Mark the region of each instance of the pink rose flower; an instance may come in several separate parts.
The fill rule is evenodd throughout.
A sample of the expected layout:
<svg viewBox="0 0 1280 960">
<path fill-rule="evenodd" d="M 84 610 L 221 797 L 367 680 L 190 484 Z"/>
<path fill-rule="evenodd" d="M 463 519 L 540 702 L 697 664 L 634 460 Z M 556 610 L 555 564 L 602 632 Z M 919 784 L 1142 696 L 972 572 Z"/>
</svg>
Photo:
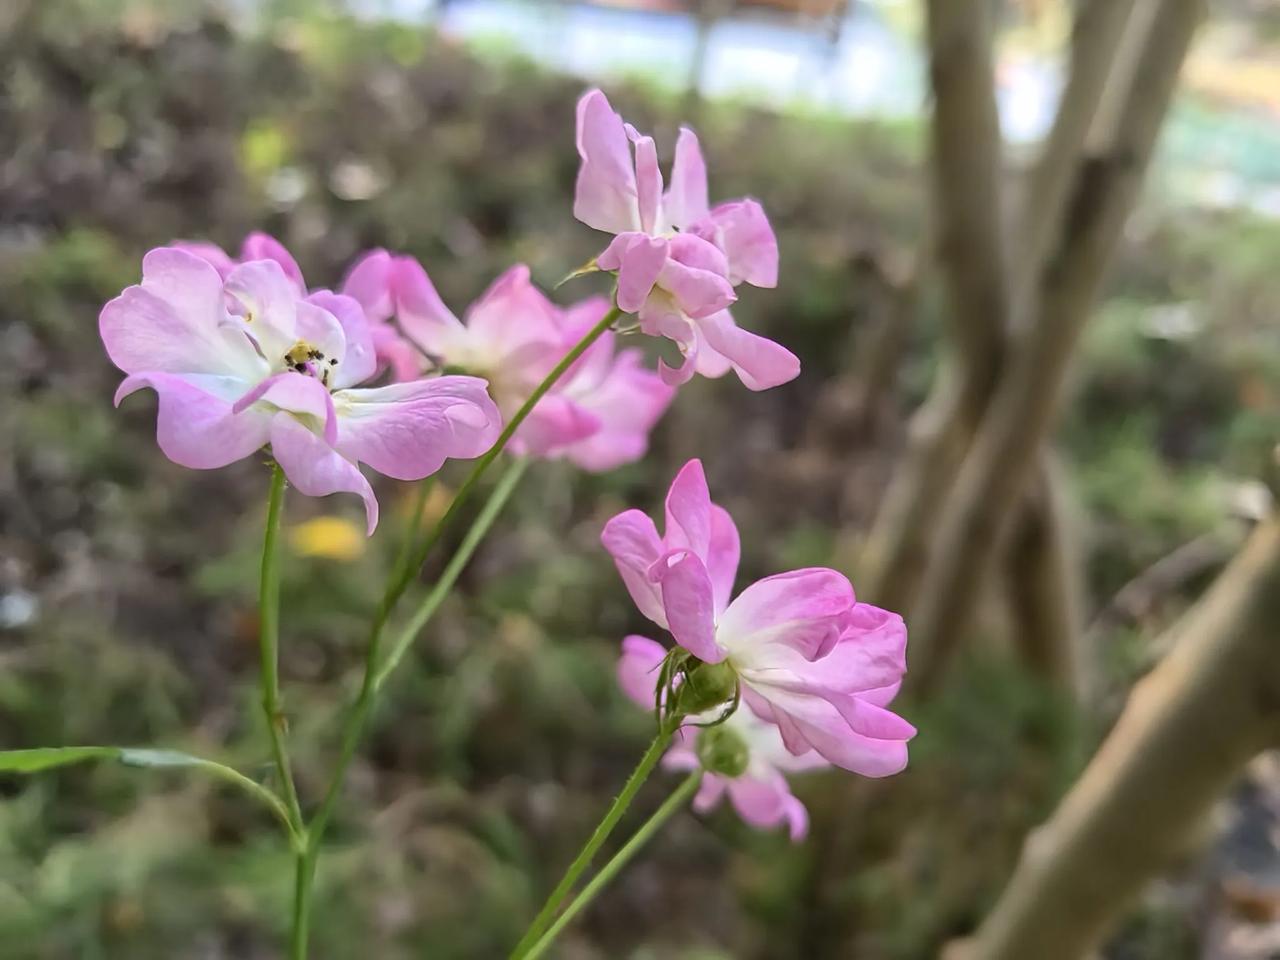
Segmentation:
<svg viewBox="0 0 1280 960">
<path fill-rule="evenodd" d="M 778 266 L 777 241 L 759 202 L 747 198 L 709 208 L 706 168 L 695 133 L 683 127 L 677 141 L 669 186 L 665 193 L 654 141 L 623 121 L 600 90 L 591 90 L 580 99 L 577 110 L 577 148 L 581 158 L 573 213 L 582 223 L 616 236 L 595 261 L 598 268 L 617 273 L 617 306 L 637 315 L 643 332 L 675 341 L 685 359 L 679 369 L 660 367 L 668 383 L 685 383 L 695 372 L 718 377 L 733 368 L 747 388 L 761 390 L 793 380 L 799 373 L 799 360 L 781 345 L 738 328 L 727 308 L 737 298 L 733 288 L 743 282 L 762 287 L 776 287 Z"/>
<path fill-rule="evenodd" d="M 365 503 L 369 533 L 376 527 L 379 505 L 358 463 L 398 480 L 417 480 L 437 471 L 446 459 L 478 457 L 493 444 L 501 428 L 500 416 L 481 378 L 450 376 L 374 388 L 356 387 L 374 375 L 377 364 L 365 314 L 353 298 L 321 291 L 304 298 L 300 277 L 291 277 L 275 258 L 231 265 L 224 278 L 209 260 L 180 248 L 157 248 L 144 256 L 142 284 L 129 287 L 102 309 L 98 326 L 109 357 L 127 375 L 116 394 L 115 402 L 146 386 L 158 394 L 157 440 L 163 452 L 176 463 L 199 470 L 220 467 L 253 454 L 267 443 L 293 486 L 306 495 L 321 496 L 343 491 L 358 494 Z"/>
<path fill-rule="evenodd" d="M 740 685 L 743 701 L 759 718 L 775 723 L 788 750 L 798 757 L 812 750 L 838 766 L 870 777 L 886 776 L 904 769 L 913 726 L 885 708 L 898 691 L 905 668 L 906 628 L 898 615 L 858 602 L 846 577 L 827 568 L 807 568 L 761 579 L 730 600 L 740 552 L 738 533 L 728 513 L 711 502 L 701 462 L 693 459 L 676 476 L 667 497 L 665 533 L 660 536 L 651 518 L 637 510 L 626 511 L 608 521 L 601 538 L 639 610 L 703 663 L 729 663 Z"/>
</svg>

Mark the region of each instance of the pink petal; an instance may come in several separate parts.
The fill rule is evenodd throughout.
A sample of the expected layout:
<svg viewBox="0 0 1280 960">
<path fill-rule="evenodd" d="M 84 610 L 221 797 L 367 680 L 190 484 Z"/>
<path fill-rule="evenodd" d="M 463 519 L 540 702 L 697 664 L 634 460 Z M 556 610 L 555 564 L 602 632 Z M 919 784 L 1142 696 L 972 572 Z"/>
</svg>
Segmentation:
<svg viewBox="0 0 1280 960">
<path fill-rule="evenodd" d="M 807 568 L 765 578 L 747 587 L 726 609 L 720 619 L 718 635 L 722 644 L 745 662 L 767 667 L 771 645 L 778 644 L 793 648 L 812 661 L 825 656 L 836 643 L 849 617 L 854 598 L 852 587 L 842 574 L 826 568 Z"/>
<path fill-rule="evenodd" d="M 728 779 L 720 775 L 708 773 L 703 776 L 697 793 L 692 803 L 693 810 L 700 814 L 708 813 L 720 803 L 727 790 L 729 783 Z"/>
<path fill-rule="evenodd" d="M 668 627 L 659 586 L 648 578 L 648 570 L 662 555 L 664 548 L 652 520 L 643 512 L 632 509 L 617 515 L 607 522 L 601 534 L 602 545 L 612 557 L 626 588 L 642 614 L 662 628 Z"/>
<path fill-rule="evenodd" d="M 337 449 L 347 458 L 366 464 L 386 476 L 405 481 L 419 480 L 438 471 L 447 458 L 466 459 L 480 456 L 492 446 L 501 429 L 501 416 L 488 394 L 485 380 L 467 376 L 446 376 L 368 389 L 354 388 L 334 393 L 339 425 Z"/>
<path fill-rule="evenodd" d="M 678 558 L 660 558 L 650 570 L 650 577 L 659 582 L 669 630 L 676 641 L 695 656 L 707 663 L 719 663 L 725 658 L 725 652 L 716 644 L 715 611 L 711 583 L 702 561 L 692 553 L 686 552 Z"/>
<path fill-rule="evenodd" d="M 572 399 L 561 394 L 549 393 L 541 399 L 517 433 L 515 439 L 525 453 L 535 456 L 549 456 L 591 436 L 599 431 L 601 424 L 599 418 L 582 407 Z"/>
<path fill-rule="evenodd" d="M 712 525 L 710 495 L 701 460 L 693 459 L 684 465 L 673 480 L 665 501 L 665 525 L 664 543 L 668 549 L 688 548 L 703 562 L 708 558 Z"/>
<path fill-rule="evenodd" d="M 641 230 L 646 233 L 654 233 L 658 227 L 658 223 L 663 187 L 661 174 L 658 163 L 656 146 L 652 137 L 640 135 L 632 126 L 626 125 L 626 131 L 633 144 L 635 160 L 635 172 L 637 183 L 637 196 Z"/>
<path fill-rule="evenodd" d="M 154 389 L 158 396 L 157 441 L 163 453 L 175 463 L 192 469 L 209 469 L 221 467 L 250 455 L 265 445 L 269 437 L 270 414 L 250 411 L 238 415 L 233 412 L 233 400 L 247 387 L 244 382 L 233 378 L 204 375 L 179 376 L 161 371 L 130 375 L 119 387 L 114 401 L 118 405 L 128 395 L 146 386 Z"/>
<path fill-rule="evenodd" d="M 779 254 L 776 237 L 761 205 L 753 199 L 744 199 L 718 205 L 707 216 L 691 227 L 691 232 L 713 243 L 724 252 L 729 265 L 728 277 L 735 286 L 745 281 L 755 287 L 770 288 L 777 286 Z"/>
<path fill-rule="evenodd" d="M 319 291 L 307 297 L 307 302 L 316 306 L 337 320 L 343 334 L 344 350 L 341 356 L 330 355 L 325 362 L 336 359 L 338 364 L 330 364 L 328 385 L 336 390 L 355 385 L 373 377 L 377 370 L 378 362 L 370 324 L 359 302 L 350 296 L 335 294 L 328 291 Z"/>
<path fill-rule="evenodd" d="M 462 324 L 443 303 L 422 265 L 411 257 L 400 257 L 395 259 L 391 278 L 398 320 L 406 335 L 430 356 L 447 357 L 463 331 Z"/>
<path fill-rule="evenodd" d="M 683 230 L 708 214 L 707 171 L 696 134 L 690 128 L 682 127 L 677 140 L 671 174 L 671 182 L 663 203 L 665 215 L 671 225 Z"/>
<path fill-rule="evenodd" d="M 640 459 L 647 450 L 649 434 L 670 404 L 675 391 L 663 382 L 658 375 L 642 367 L 640 351 L 626 350 L 619 353 L 597 387 L 584 395 L 578 395 L 578 404 L 597 418 L 600 428 L 588 437 L 572 445 L 565 453 L 572 462 L 589 472 L 604 472 Z M 606 343 L 608 350 L 612 353 L 612 344 Z"/>
<path fill-rule="evenodd" d="M 405 338 L 401 337 L 391 323 L 375 323 L 370 326 L 370 333 L 379 370 L 390 366 L 393 382 L 403 382 L 419 378 L 424 371 L 427 361 L 423 353 Z"/>
<path fill-rule="evenodd" d="M 224 291 L 236 305 L 246 324 L 246 328 L 256 341 L 269 363 L 279 364 L 298 341 L 297 316 L 298 290 L 275 260 L 264 259 L 238 264 L 231 272 L 224 283 Z"/>
<path fill-rule="evenodd" d="M 643 708 L 650 710 L 654 708 L 658 671 L 668 652 L 662 645 L 648 638 L 637 635 L 628 635 L 622 642 L 622 653 L 617 666 L 617 676 L 620 687 L 631 700 Z"/>
<path fill-rule="evenodd" d="M 686 316 L 697 319 L 723 310 L 736 300 L 736 295 L 725 274 L 727 270 L 723 257 L 713 245 L 690 234 L 678 234 L 669 242 L 669 254 L 658 277 L 658 285 L 669 292 Z"/>
<path fill-rule="evenodd" d="M 576 144 L 581 161 L 575 189 L 574 217 L 592 228 L 612 233 L 620 233 L 640 229 L 636 175 L 626 132 L 621 117 L 614 111 L 602 91 L 593 88 L 578 101 Z"/>
<path fill-rule="evenodd" d="M 809 819 L 807 810 L 801 801 L 793 795 L 789 795 L 785 803 L 784 816 L 788 825 L 790 839 L 794 842 L 800 842 L 807 836 L 809 828 Z"/>
<path fill-rule="evenodd" d="M 472 335 L 494 346 L 495 352 L 507 355 L 536 342 L 551 347 L 559 345 L 561 337 L 556 310 L 546 296 L 531 283 L 529 267 L 517 263 L 499 276 L 482 296 L 466 312 L 466 326 Z"/>
<path fill-rule="evenodd" d="M 728 311 L 723 311 L 697 321 L 698 329 L 712 349 L 729 360 L 743 383 L 753 391 L 768 389 L 793 380 L 800 374 L 800 362 L 789 350 L 775 342 L 739 328 Z"/>
<path fill-rule="evenodd" d="M 768 829 L 776 826 L 786 818 L 786 800 L 791 794 L 785 778 L 771 770 L 769 775 L 760 777 L 745 775 L 728 780 L 728 792 L 730 801 L 741 818 L 750 825 L 759 829 Z"/>
<path fill-rule="evenodd" d="M 740 540 L 736 525 L 727 511 L 716 504 L 710 504 L 710 538 L 706 558 L 706 566 L 713 585 L 716 612 L 720 614 L 728 607 L 740 558 Z"/>
<path fill-rule="evenodd" d="M 811 748 L 837 766 L 868 777 L 888 776 L 901 771 L 907 764 L 907 742 L 915 728 L 895 717 L 896 723 L 877 715 L 874 719 L 865 716 L 862 731 L 854 729 L 834 705 L 821 697 L 768 688 L 766 697 L 787 747 L 798 755 Z M 866 705 L 868 711 L 880 709 Z"/>
<path fill-rule="evenodd" d="M 377 322 L 386 320 L 393 315 L 395 308 L 392 279 L 394 262 L 392 257 L 385 249 L 374 249 L 363 254 L 352 267 L 343 282 L 339 292 L 357 301 L 370 321 Z"/>
<path fill-rule="evenodd" d="M 191 254 L 174 248 L 160 248 L 149 252 L 143 260 L 143 285 L 129 287 L 104 307 L 99 318 L 99 331 L 111 361 L 126 373 L 158 372 L 229 375 L 255 381 L 267 371 L 251 342 L 224 310 L 221 280 L 211 265 Z"/>
<path fill-rule="evenodd" d="M 243 241 L 240 257 L 241 262 L 260 260 L 270 260 L 278 264 L 298 295 L 305 296 L 307 290 L 303 274 L 296 261 L 286 248 L 275 238 L 263 232 L 252 232 Z"/>
<path fill-rule="evenodd" d="M 240 414 L 260 402 L 269 404 L 279 409 L 310 418 L 314 423 L 322 428 L 325 442 L 331 446 L 337 441 L 338 429 L 333 400 L 327 388 L 319 381 L 307 375 L 291 371 L 285 371 L 266 378 L 238 399 L 233 408 L 233 413 Z"/>
<path fill-rule="evenodd" d="M 618 272 L 616 301 L 619 308 L 628 313 L 635 313 L 641 309 L 666 265 L 668 253 L 668 242 L 661 238 L 650 237 L 639 233 L 624 233 L 617 236 L 597 259 L 597 264 L 602 270 Z"/>
<path fill-rule="evenodd" d="M 363 499 L 366 508 L 367 532 L 370 536 L 376 527 L 378 519 L 378 504 L 371 487 L 356 465 L 343 457 L 322 439 L 288 413 L 278 413 L 270 422 L 270 432 L 273 455 L 294 487 L 307 496 L 325 496 L 340 492 L 353 492 Z"/>
<path fill-rule="evenodd" d="M 170 244 L 170 249 L 178 249 L 191 254 L 205 261 L 216 270 L 220 277 L 225 278 L 235 264 L 231 257 L 220 247 L 212 243 L 197 241 L 175 241 Z"/>
</svg>

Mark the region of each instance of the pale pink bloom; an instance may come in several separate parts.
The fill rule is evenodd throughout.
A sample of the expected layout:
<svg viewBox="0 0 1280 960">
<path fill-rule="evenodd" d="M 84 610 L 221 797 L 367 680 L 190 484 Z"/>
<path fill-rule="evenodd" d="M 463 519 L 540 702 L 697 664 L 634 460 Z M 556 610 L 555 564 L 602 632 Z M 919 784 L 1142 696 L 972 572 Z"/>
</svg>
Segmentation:
<svg viewBox="0 0 1280 960">
<path fill-rule="evenodd" d="M 751 390 L 765 389 L 792 380 L 799 374 L 799 360 L 781 345 L 738 328 L 727 308 L 736 298 L 733 287 L 743 282 L 769 288 L 777 283 L 778 253 L 776 239 L 761 205 L 753 199 L 741 199 L 709 208 L 706 168 L 695 133 L 683 127 L 676 142 L 670 185 L 664 193 L 654 140 L 623 121 L 600 90 L 591 90 L 580 99 L 577 110 L 577 148 L 581 159 L 573 212 L 580 221 L 616 237 L 594 261 L 601 270 L 617 272 L 617 306 L 637 315 L 643 332 L 675 341 L 685 359 L 680 369 L 660 368 L 668 383 L 685 383 L 695 372 L 718 377 L 732 367 Z"/>
<path fill-rule="evenodd" d="M 676 476 L 666 499 L 666 532 L 660 537 L 652 520 L 639 510 L 628 510 L 609 521 L 601 536 L 638 608 L 699 660 L 709 663 L 728 662 L 740 681 L 744 703 L 760 717 L 776 724 L 788 749 L 798 756 L 811 749 L 838 766 L 871 777 L 899 772 L 907 762 L 906 742 L 915 734 L 913 726 L 885 708 L 898 690 L 905 667 L 906 631 L 900 616 L 857 601 L 846 577 L 827 568 L 807 568 L 764 578 L 751 585 L 729 602 L 740 551 L 737 531 L 728 513 L 711 502 L 701 462 L 693 459 Z"/>
<path fill-rule="evenodd" d="M 793 841 L 802 840 L 808 829 L 808 814 L 802 803 L 792 793 L 785 774 L 828 767 L 828 763 L 812 750 L 796 756 L 787 749 L 776 726 L 757 717 L 748 709 L 737 709 L 724 723 L 724 729 L 741 739 L 748 751 L 747 767 L 737 776 L 708 771 L 703 777 L 692 807 L 701 814 L 713 809 L 726 796 L 743 820 L 755 828 L 767 829 L 786 824 Z M 649 638 L 633 635 L 624 639 L 617 672 L 622 689 L 634 702 L 647 709 L 653 709 L 656 677 L 667 650 Z M 678 732 L 675 743 L 663 758 L 663 766 L 675 770 L 694 770 L 701 765 L 697 752 L 698 739 L 708 734 L 696 727 L 685 726 Z M 713 711 L 699 720 L 714 720 L 719 711 Z"/>
<path fill-rule="evenodd" d="M 443 377 L 368 389 L 355 387 L 375 375 L 376 361 L 364 313 L 352 298 L 323 291 L 302 299 L 299 285 L 273 258 L 234 265 L 223 280 L 209 261 L 178 248 L 158 248 L 144 256 L 142 284 L 129 287 L 102 309 L 99 329 L 110 359 L 128 375 L 116 393 L 116 402 L 146 386 L 159 395 L 157 438 L 162 451 L 177 464 L 199 469 L 217 468 L 251 455 L 267 444 L 294 487 L 309 496 L 352 491 L 365 501 L 369 533 L 377 523 L 377 501 L 358 463 L 399 480 L 418 480 L 438 470 L 445 459 L 478 457 L 492 445 L 500 429 L 500 417 L 480 378 Z"/>
<path fill-rule="evenodd" d="M 389 291 L 390 254 L 377 248 L 362 255 L 350 270 L 339 292 L 356 300 L 365 311 L 379 372 L 389 366 L 396 380 L 414 380 L 421 368 L 421 357 L 416 349 L 402 338 L 388 321 L 392 313 Z M 302 272 L 295 259 L 277 239 L 263 232 L 252 232 L 244 239 L 238 258 L 234 259 L 214 243 L 181 241 L 171 245 L 207 260 L 224 280 L 237 264 L 255 260 L 272 260 L 279 264 L 286 276 L 302 296 L 306 296 L 308 289 Z"/>
<path fill-rule="evenodd" d="M 393 286 L 397 316 L 404 333 L 436 364 L 484 375 L 502 412 L 510 418 L 562 358 L 607 311 L 608 303 L 597 297 L 564 310 L 553 303 L 531 282 L 528 268 L 520 264 L 506 271 L 467 311 L 463 323 L 444 305 L 423 267 L 410 257 L 395 258 Z M 669 404 L 674 391 L 642 366 L 638 351 L 617 352 L 614 335 L 607 331 L 561 378 L 539 402 L 513 439 L 514 450 L 544 458 L 566 458 L 588 470 L 603 471 L 640 458 L 646 449 L 649 432 Z"/>
</svg>

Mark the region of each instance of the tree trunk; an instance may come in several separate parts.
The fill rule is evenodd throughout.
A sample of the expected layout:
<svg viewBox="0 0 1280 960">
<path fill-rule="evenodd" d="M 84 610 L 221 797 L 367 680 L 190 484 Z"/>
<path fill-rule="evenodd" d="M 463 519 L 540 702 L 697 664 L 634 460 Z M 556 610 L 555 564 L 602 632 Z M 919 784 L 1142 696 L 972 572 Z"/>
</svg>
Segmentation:
<svg viewBox="0 0 1280 960">
<path fill-rule="evenodd" d="M 1075 698 L 1083 691 L 1086 666 L 1081 645 L 1082 609 L 1078 543 L 1072 532 L 1071 514 L 1062 467 L 1046 453 L 1042 453 L 1032 494 L 1021 507 L 1004 561 L 1014 646 L 1033 674 Z"/>
<path fill-rule="evenodd" d="M 1250 759 L 1280 737 L 1280 519 L 1265 522 L 1206 595 L 1172 630 L 1172 651 L 1135 689 L 1113 731 L 1048 823 L 1027 839 L 1021 860 L 1003 895 L 974 938 L 954 952 L 967 960 L 1078 960 L 1096 946 L 1118 914 L 1136 897 L 1142 885 L 1180 853 L 1197 824 Z"/>
<path fill-rule="evenodd" d="M 1175 87 L 1180 65 L 1204 12 L 1205 0 L 1164 0 L 1152 25 L 1114 134 L 1105 152 L 1085 161 L 1054 254 L 1046 263 L 1038 280 L 1036 322 L 1020 325 L 1009 365 L 946 504 L 937 535 L 935 554 L 922 586 L 920 599 L 909 620 L 915 652 L 914 685 L 927 688 L 938 680 L 954 646 L 970 624 L 978 590 L 996 554 L 1013 503 L 1025 487 L 1041 445 L 1051 425 L 1070 356 L 1092 306 L 1101 279 L 1134 200 Z"/>
</svg>

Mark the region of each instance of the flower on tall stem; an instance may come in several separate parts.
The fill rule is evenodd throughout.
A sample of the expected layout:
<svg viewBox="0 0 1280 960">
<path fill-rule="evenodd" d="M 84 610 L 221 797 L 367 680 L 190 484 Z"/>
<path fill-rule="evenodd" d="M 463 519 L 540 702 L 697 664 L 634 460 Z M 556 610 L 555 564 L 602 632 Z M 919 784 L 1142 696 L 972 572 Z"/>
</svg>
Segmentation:
<svg viewBox="0 0 1280 960">
<path fill-rule="evenodd" d="M 379 506 L 359 463 L 399 480 L 418 480 L 437 471 L 447 458 L 472 458 L 484 453 L 500 433 L 501 418 L 481 378 L 448 376 L 370 388 L 356 386 L 374 376 L 377 366 L 367 321 L 359 305 L 352 298 L 323 291 L 304 297 L 301 287 L 274 258 L 233 265 L 224 276 L 206 259 L 179 248 L 157 248 L 143 258 L 143 279 L 103 307 L 98 326 L 110 359 L 127 375 L 116 394 L 116 402 L 147 386 L 158 394 L 157 440 L 163 452 L 176 463 L 198 469 L 218 468 L 250 455 L 267 444 L 293 486 L 312 497 L 350 491 L 364 499 L 369 533 L 376 525 Z"/>
<path fill-rule="evenodd" d="M 905 669 L 906 630 L 900 616 L 857 601 L 845 576 L 827 568 L 802 569 L 760 579 L 730 600 L 740 552 L 738 533 L 728 513 L 711 502 L 701 462 L 693 459 L 676 476 L 666 499 L 666 528 L 661 537 L 649 516 L 631 509 L 610 519 L 601 537 L 638 609 L 670 634 L 699 664 L 725 664 L 747 709 L 776 726 L 786 748 L 797 757 L 813 751 L 837 766 L 868 776 L 885 776 L 901 771 L 907 763 L 907 742 L 916 732 L 910 724 L 886 708 L 899 689 Z"/>
<path fill-rule="evenodd" d="M 715 378 L 733 369 L 748 388 L 759 391 L 790 381 L 799 374 L 799 360 L 781 345 L 738 327 L 728 308 L 737 298 L 734 288 L 744 282 L 759 287 L 777 286 L 779 247 L 762 205 L 749 197 L 709 207 L 706 167 L 695 133 L 683 127 L 677 140 L 669 185 L 665 192 L 654 140 L 623 121 L 600 90 L 592 89 L 578 101 L 576 146 L 581 159 L 576 185 L 574 216 L 589 226 L 616 236 L 594 260 L 596 268 L 617 273 L 617 304 L 625 311 L 637 314 L 642 332 L 675 341 L 684 359 L 679 368 L 660 367 L 667 382 L 679 385 L 698 373 Z"/>
<path fill-rule="evenodd" d="M 829 763 L 812 750 L 796 756 L 787 749 L 776 726 L 758 718 L 749 710 L 735 710 L 720 724 L 714 724 L 722 712 L 719 708 L 691 719 L 691 723 L 681 728 L 661 764 L 670 770 L 706 770 L 692 805 L 699 814 L 715 808 L 725 796 L 744 821 L 756 828 L 767 829 L 786 824 L 793 841 L 803 839 L 808 829 L 808 814 L 803 804 L 792 793 L 785 775 L 828 767 Z M 668 652 L 660 643 L 634 634 L 625 638 L 617 668 L 618 682 L 628 697 L 642 707 L 653 708 L 655 701 L 655 683 Z"/>
</svg>

